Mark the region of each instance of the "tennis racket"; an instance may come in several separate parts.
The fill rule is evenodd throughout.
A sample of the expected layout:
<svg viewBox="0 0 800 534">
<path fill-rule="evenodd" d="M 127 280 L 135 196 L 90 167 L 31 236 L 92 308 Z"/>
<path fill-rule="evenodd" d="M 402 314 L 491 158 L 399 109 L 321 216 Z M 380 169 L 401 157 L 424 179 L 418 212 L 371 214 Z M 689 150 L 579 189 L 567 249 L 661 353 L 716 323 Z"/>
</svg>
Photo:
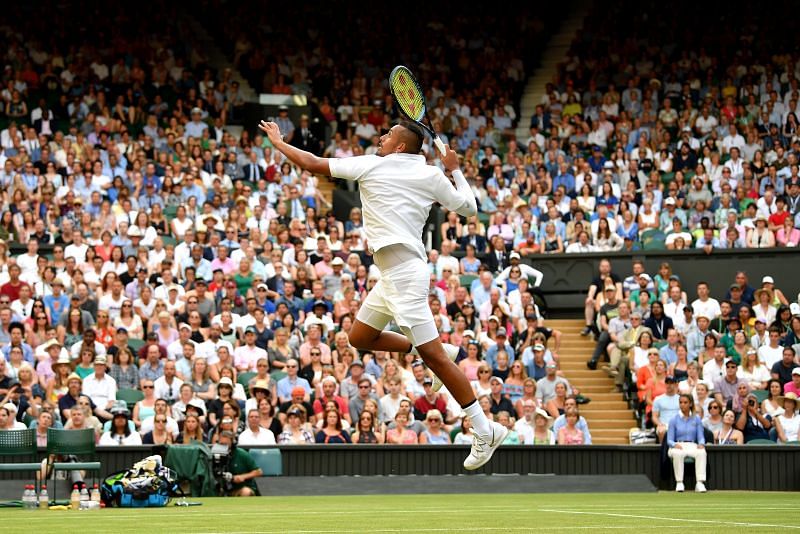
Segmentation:
<svg viewBox="0 0 800 534">
<path fill-rule="evenodd" d="M 392 70 L 389 77 L 389 87 L 394 100 L 402 114 L 423 127 L 430 135 L 436 147 L 443 157 L 446 153 L 444 144 L 433 129 L 421 87 L 413 74 L 407 67 L 399 65 Z M 422 120 L 427 119 L 427 124 Z"/>
</svg>

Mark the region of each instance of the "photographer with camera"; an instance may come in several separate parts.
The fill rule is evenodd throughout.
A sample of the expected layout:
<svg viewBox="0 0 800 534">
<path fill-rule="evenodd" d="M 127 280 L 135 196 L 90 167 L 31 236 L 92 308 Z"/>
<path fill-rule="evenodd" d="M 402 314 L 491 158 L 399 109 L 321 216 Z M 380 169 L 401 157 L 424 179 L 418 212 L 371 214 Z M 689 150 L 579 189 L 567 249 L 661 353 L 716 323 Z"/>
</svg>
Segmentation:
<svg viewBox="0 0 800 534">
<path fill-rule="evenodd" d="M 748 395 L 746 407 L 738 415 L 736 422 L 736 428 L 743 432 L 745 444 L 746 443 L 756 439 L 771 439 L 769 435 L 769 430 L 772 426 L 771 417 L 762 413 L 755 395 Z"/>
<path fill-rule="evenodd" d="M 212 449 L 213 472 L 217 482 L 220 494 L 227 496 L 258 496 L 259 492 L 254 479 L 262 475 L 262 471 L 256 464 L 248 452 L 237 447 L 236 434 L 229 430 L 221 430 L 217 436 L 217 443 Z M 223 419 L 224 424 L 227 419 Z"/>
</svg>

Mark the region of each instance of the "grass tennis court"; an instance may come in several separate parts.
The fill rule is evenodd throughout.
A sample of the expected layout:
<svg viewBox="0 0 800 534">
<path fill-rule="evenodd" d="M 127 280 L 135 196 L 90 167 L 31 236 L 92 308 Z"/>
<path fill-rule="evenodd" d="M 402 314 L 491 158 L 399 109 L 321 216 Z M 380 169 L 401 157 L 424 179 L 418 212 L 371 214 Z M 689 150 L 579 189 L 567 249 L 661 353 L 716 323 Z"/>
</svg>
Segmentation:
<svg viewBox="0 0 800 534">
<path fill-rule="evenodd" d="M 433 532 L 530 532 L 653 531 L 667 530 L 678 532 L 692 529 L 704 532 L 773 532 L 780 528 L 800 530 L 800 516 L 796 512 L 797 495 L 788 493 L 713 492 L 704 495 L 664 493 L 642 494 L 505 494 L 364 496 L 330 497 L 267 497 L 248 499 L 201 499 L 203 506 L 185 508 L 171 506 L 159 509 L 119 509 L 92 511 L 27 511 L 19 509 L 6 509 L 0 512 L 3 533 L 24 532 L 195 532 L 290 533 Z"/>
</svg>

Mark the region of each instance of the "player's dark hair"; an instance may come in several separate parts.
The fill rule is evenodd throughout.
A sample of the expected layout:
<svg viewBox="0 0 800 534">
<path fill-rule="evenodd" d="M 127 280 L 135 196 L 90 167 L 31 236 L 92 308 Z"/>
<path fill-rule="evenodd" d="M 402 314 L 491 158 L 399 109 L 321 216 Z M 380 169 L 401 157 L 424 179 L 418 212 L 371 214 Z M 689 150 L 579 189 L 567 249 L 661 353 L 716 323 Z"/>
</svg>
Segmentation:
<svg viewBox="0 0 800 534">
<path fill-rule="evenodd" d="M 420 152 L 424 139 L 424 133 L 422 128 L 414 122 L 402 120 L 397 123 L 413 135 L 406 135 L 404 141 L 406 144 L 407 148 L 406 152 L 416 154 Z"/>
</svg>

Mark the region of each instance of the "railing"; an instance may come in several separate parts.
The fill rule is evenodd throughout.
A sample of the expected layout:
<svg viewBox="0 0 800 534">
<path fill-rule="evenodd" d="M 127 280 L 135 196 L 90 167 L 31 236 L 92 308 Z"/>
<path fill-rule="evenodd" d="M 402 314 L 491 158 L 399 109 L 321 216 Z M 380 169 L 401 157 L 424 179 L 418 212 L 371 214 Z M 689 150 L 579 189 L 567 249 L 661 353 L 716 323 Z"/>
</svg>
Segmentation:
<svg viewBox="0 0 800 534">
<path fill-rule="evenodd" d="M 284 476 L 465 475 L 469 473 L 462 468 L 462 461 L 469 451 L 467 446 L 307 445 L 303 446 L 281 446 Z M 645 474 L 659 489 L 672 489 L 671 463 L 662 470 L 661 448 L 653 445 L 627 446 L 504 446 L 499 449 L 490 463 L 475 473 L 490 474 L 622 475 Z M 800 491 L 800 447 L 794 446 L 708 446 L 708 488 L 719 490 Z M 110 447 L 97 449 L 97 459 L 101 461 L 103 475 L 122 470 L 155 451 L 153 447 Z M 27 474 L 7 472 L 0 480 L 23 480 Z M 687 467 L 687 477 L 692 477 L 693 469 Z"/>
</svg>

